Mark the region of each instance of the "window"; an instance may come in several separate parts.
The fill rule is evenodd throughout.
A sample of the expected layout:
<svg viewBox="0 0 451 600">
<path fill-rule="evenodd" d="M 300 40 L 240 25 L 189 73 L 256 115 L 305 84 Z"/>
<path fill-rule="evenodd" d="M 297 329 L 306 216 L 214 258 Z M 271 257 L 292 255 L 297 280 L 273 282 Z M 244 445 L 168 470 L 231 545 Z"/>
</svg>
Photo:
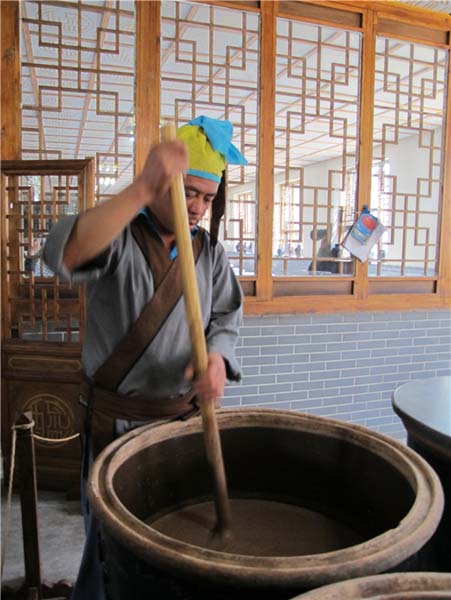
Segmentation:
<svg viewBox="0 0 451 600">
<path fill-rule="evenodd" d="M 248 312 L 323 311 L 448 306 L 451 286 L 451 174 L 445 169 L 451 146 L 449 118 L 449 72 L 450 16 L 376 2 L 327 3 L 281 0 L 277 3 L 246 1 L 117 2 L 107 8 L 85 0 L 78 4 L 28 1 L 22 2 L 22 134 L 23 158 L 76 158 L 95 154 L 97 195 L 99 201 L 131 181 L 134 154 L 139 165 L 157 134 L 157 122 L 172 119 L 178 126 L 201 114 L 230 119 L 234 126 L 234 142 L 250 162 L 247 168 L 229 166 L 227 204 L 219 234 L 244 290 Z M 388 228 L 366 263 L 355 261 L 340 245 L 348 229 L 364 206 L 368 206 Z M 96 45 L 97 35 L 103 36 L 104 45 Z M 135 64 L 135 37 L 138 42 Z"/>
<path fill-rule="evenodd" d="M 75 159 L 96 158 L 95 190 L 98 203 L 122 189 L 132 181 L 134 168 L 135 4 L 131 0 L 119 1 L 100 7 L 99 3 L 81 2 L 77 5 L 68 2 L 58 6 L 51 2 L 28 0 L 20 3 L 21 15 L 22 159 Z"/>
<path fill-rule="evenodd" d="M 175 120 L 178 127 L 196 116 L 201 115 L 229 119 L 235 128 L 233 141 L 250 163 L 246 168 L 230 165 L 227 170 L 228 200 L 222 226 L 219 233 L 220 240 L 224 243 L 234 269 L 240 275 L 255 275 L 256 216 L 257 192 L 256 177 L 257 169 L 256 160 L 258 129 L 258 78 L 260 57 L 259 44 L 260 35 L 258 14 L 238 9 L 210 6 L 194 2 L 164 2 L 161 6 L 161 116 L 163 120 Z M 208 217 L 203 224 L 208 227 Z"/>
<path fill-rule="evenodd" d="M 438 275 L 439 220 L 441 211 L 444 167 L 444 135 L 446 91 L 446 79 L 448 67 L 448 50 L 384 37 L 377 37 L 375 78 L 373 156 L 374 160 L 371 199 L 371 208 L 388 229 L 383 238 L 381 250 L 377 257 L 377 269 L 370 269 L 370 276 L 386 276 L 415 277 Z"/>
<path fill-rule="evenodd" d="M 354 179 L 357 168 L 361 39 L 359 32 L 279 18 L 277 22 L 276 90 L 275 100 L 275 168 L 274 175 L 275 191 L 274 204 L 273 275 L 277 277 L 296 276 L 318 277 L 348 275 L 353 272 L 353 260 L 339 248 L 347 226 L 345 219 L 355 211 L 356 201 Z"/>
</svg>

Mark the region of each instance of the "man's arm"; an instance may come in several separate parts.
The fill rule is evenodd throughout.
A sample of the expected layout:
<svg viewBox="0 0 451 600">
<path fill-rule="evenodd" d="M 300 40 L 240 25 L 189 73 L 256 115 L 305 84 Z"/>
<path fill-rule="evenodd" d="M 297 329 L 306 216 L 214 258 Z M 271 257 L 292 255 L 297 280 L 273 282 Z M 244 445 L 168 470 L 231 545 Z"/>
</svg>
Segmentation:
<svg viewBox="0 0 451 600">
<path fill-rule="evenodd" d="M 157 145 L 151 149 L 141 174 L 124 190 L 109 200 L 81 214 L 64 249 L 63 264 L 69 272 L 100 254 L 121 232 L 144 206 L 151 205 L 155 198 L 166 193 L 173 178 L 187 168 L 187 151 L 185 146 L 180 140 Z"/>
</svg>

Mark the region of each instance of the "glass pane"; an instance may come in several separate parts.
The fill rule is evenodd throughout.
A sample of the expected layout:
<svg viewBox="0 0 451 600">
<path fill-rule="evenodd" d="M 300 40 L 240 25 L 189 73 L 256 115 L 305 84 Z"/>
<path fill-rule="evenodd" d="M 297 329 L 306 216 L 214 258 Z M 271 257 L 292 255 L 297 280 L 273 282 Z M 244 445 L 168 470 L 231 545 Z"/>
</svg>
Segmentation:
<svg viewBox="0 0 451 600">
<path fill-rule="evenodd" d="M 444 162 L 444 132 L 448 52 L 444 49 L 379 37 L 376 46 L 373 161 L 371 208 L 388 229 L 381 238 L 370 259 L 369 274 L 373 276 L 424 276 L 438 274 L 439 229 Z"/>
<path fill-rule="evenodd" d="M 118 192 L 131 182 L 133 176 L 134 154 L 134 114 L 135 30 L 135 4 L 133 0 L 113 2 L 107 8 L 104 2 L 97 1 L 73 3 L 37 2 L 28 0 L 21 3 L 22 32 L 21 43 L 22 69 L 22 158 L 27 159 L 67 159 L 96 157 L 96 200 L 101 201 Z"/>
<path fill-rule="evenodd" d="M 240 275 L 254 275 L 256 270 L 256 168 L 258 105 L 259 41 L 259 15 L 245 11 L 185 2 L 162 2 L 161 69 L 161 118 L 174 120 L 179 127 L 198 115 L 229 119 L 235 128 L 233 142 L 249 161 L 249 166 L 243 167 L 230 165 L 227 170 L 228 184 L 225 213 L 219 233 L 220 240 L 224 245 L 235 272 Z M 208 229 L 209 220 L 208 216 L 201 224 Z"/>
<path fill-rule="evenodd" d="M 354 274 L 354 262 L 340 245 L 355 215 L 356 197 L 360 72 L 361 33 L 283 19 L 278 19 L 277 25 L 275 179 L 273 246 L 273 276 L 330 276 Z"/>
</svg>

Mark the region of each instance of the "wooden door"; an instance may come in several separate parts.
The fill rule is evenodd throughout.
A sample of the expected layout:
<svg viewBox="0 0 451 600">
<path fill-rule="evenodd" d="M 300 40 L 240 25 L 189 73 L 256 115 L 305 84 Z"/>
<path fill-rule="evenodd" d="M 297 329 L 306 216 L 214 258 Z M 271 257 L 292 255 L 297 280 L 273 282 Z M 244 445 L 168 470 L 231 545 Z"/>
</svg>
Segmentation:
<svg viewBox="0 0 451 600">
<path fill-rule="evenodd" d="M 53 274 L 44 263 L 42 257 L 43 244 L 51 226 L 64 214 L 75 214 L 89 207 L 94 197 L 93 180 L 93 159 L 79 160 L 45 160 L 3 161 L 1 168 L 1 221 L 2 231 L 1 260 L 3 276 L 2 299 L 2 452 L 5 472 L 8 472 L 11 449 L 11 429 L 18 412 L 31 410 L 34 418 L 35 443 L 38 484 L 41 489 L 76 490 L 78 486 L 81 450 L 81 438 L 75 434 L 82 432 L 83 411 L 78 402 L 84 317 L 84 290 L 82 285 L 71 285 Z"/>
</svg>

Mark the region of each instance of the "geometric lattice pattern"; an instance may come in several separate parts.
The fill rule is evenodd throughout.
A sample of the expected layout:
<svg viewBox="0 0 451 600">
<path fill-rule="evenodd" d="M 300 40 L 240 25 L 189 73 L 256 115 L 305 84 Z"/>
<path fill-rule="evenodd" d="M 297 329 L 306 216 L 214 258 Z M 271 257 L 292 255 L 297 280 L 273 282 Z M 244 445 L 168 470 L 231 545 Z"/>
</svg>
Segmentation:
<svg viewBox="0 0 451 600">
<path fill-rule="evenodd" d="M 96 201 L 104 200 L 130 183 L 133 176 L 134 148 L 135 3 L 131 1 L 59 3 L 28 1 L 21 2 L 22 110 L 22 159 L 67 159 L 95 157 L 96 183 Z"/>
<path fill-rule="evenodd" d="M 70 161 L 72 174 L 64 174 L 65 161 L 54 161 L 60 170 L 59 174 L 48 174 L 43 160 L 40 174 L 36 169 L 31 173 L 9 171 L 7 160 L 2 167 L 4 177 L 2 195 L 4 222 L 3 234 L 6 242 L 3 263 L 5 267 L 5 284 L 7 292 L 7 303 L 3 308 L 7 317 L 5 335 L 10 338 L 29 339 L 45 341 L 78 341 L 81 333 L 83 305 L 82 286 L 69 284 L 53 274 L 43 261 L 43 248 L 48 231 L 63 214 L 75 214 L 86 207 L 85 199 L 87 195 L 85 171 L 86 161 L 79 161 L 78 173 L 74 174 L 74 161 Z M 27 163 L 17 161 L 21 166 Z"/>
<path fill-rule="evenodd" d="M 373 170 L 371 208 L 380 218 L 388 230 L 384 235 L 372 260 L 370 275 L 419 276 L 435 275 L 438 271 L 438 238 L 444 163 L 444 132 L 448 59 L 448 50 L 378 36 L 376 48 L 376 62 L 374 112 L 375 122 L 373 150 Z"/>
<path fill-rule="evenodd" d="M 227 171 L 228 180 L 227 203 L 220 236 L 235 272 L 241 275 L 255 275 L 256 211 L 256 162 L 258 127 L 258 77 L 260 60 L 259 51 L 259 15 L 246 11 L 185 2 L 163 2 L 161 6 L 161 116 L 163 120 L 172 120 L 179 126 L 202 114 L 216 118 L 229 119 L 234 127 L 233 142 L 250 162 L 246 168 L 230 165 Z M 208 218 L 201 224 L 208 228 Z"/>
<path fill-rule="evenodd" d="M 353 262 L 349 255 L 345 255 L 339 245 L 355 214 L 356 192 L 357 148 L 359 109 L 361 33 L 279 18 L 277 24 L 276 90 L 275 189 L 273 241 L 273 275 L 278 276 L 323 276 L 350 275 L 353 271 Z"/>
</svg>

